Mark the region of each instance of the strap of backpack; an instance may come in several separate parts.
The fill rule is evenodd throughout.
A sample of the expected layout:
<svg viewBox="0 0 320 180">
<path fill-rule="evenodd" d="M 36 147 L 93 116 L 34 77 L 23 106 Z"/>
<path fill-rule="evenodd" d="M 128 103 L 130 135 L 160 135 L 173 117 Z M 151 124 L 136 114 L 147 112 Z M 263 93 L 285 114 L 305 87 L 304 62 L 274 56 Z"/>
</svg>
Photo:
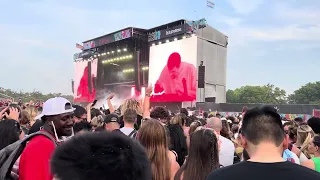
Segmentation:
<svg viewBox="0 0 320 180">
<path fill-rule="evenodd" d="M 129 137 L 133 137 L 133 135 L 138 131 L 134 130 L 127 136 Z"/>
<path fill-rule="evenodd" d="M 51 140 L 54 144 L 56 146 L 58 145 L 56 140 L 48 133 L 44 131 L 39 131 L 35 133 L 33 133 L 29 135 L 25 138 L 22 140 L 21 144 L 26 143 L 31 139 L 36 136 L 41 135 L 42 135 L 46 137 Z"/>
<path fill-rule="evenodd" d="M 23 151 L 28 141 L 29 141 L 34 137 L 40 135 L 44 136 L 51 140 L 54 144 L 56 146 L 58 145 L 56 141 L 49 133 L 41 131 L 34 133 L 29 135 L 19 142 L 20 144 L 19 148 L 15 149 L 6 160 L 6 162 L 2 165 L 0 175 L 0 179 L 4 179 L 6 175 L 10 173 L 12 168 L 14 164 L 17 160 Z"/>
</svg>

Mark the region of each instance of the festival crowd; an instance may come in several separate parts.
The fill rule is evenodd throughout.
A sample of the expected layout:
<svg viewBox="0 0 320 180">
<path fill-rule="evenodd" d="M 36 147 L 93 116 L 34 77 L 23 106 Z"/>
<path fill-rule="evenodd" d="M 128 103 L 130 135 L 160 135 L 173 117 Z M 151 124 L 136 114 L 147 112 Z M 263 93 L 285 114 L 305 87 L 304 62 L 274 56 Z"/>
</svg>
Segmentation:
<svg viewBox="0 0 320 180">
<path fill-rule="evenodd" d="M 32 103 L 24 104 L 11 102 L 1 103 L 0 112 L 0 180 L 14 179 L 27 180 L 122 180 L 267 180 L 279 179 L 284 180 L 320 180 L 320 118 L 314 117 L 305 122 L 303 119 L 283 120 L 274 107 L 264 106 L 249 109 L 245 107 L 239 116 L 222 117 L 219 113 L 209 114 L 205 112 L 199 116 L 191 115 L 187 109 L 181 109 L 179 113 L 172 113 L 165 107 L 151 107 L 150 100 L 152 93 L 152 88 L 148 87 L 145 92 L 145 96 L 142 101 L 132 98 L 126 99 L 120 107 L 116 108 L 112 105 L 113 93 L 106 99 L 109 109 L 93 108 L 94 103 L 90 103 L 85 107 L 78 105 L 74 105 L 66 99 L 59 97 L 49 99 L 40 106 Z"/>
</svg>

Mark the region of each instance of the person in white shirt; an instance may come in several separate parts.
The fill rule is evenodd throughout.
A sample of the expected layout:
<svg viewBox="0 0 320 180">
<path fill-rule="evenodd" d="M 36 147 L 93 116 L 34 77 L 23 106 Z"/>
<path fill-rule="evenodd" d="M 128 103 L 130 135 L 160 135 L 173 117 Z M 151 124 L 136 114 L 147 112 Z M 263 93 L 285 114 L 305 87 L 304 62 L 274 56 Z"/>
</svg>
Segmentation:
<svg viewBox="0 0 320 180">
<path fill-rule="evenodd" d="M 136 134 L 136 130 L 134 128 L 134 124 L 136 120 L 137 117 L 137 113 L 135 109 L 126 109 L 123 115 L 124 127 L 120 129 L 121 132 L 130 137 L 135 137 Z"/>
<path fill-rule="evenodd" d="M 221 142 L 219 154 L 219 159 L 220 165 L 225 166 L 223 167 L 233 165 L 233 161 L 234 157 L 235 147 L 231 140 L 228 139 L 220 135 L 220 132 L 222 128 L 222 124 L 221 119 L 220 119 L 216 117 L 212 117 L 208 119 L 207 118 L 207 122 L 206 127 L 214 130 L 219 137 L 219 141 Z"/>
</svg>

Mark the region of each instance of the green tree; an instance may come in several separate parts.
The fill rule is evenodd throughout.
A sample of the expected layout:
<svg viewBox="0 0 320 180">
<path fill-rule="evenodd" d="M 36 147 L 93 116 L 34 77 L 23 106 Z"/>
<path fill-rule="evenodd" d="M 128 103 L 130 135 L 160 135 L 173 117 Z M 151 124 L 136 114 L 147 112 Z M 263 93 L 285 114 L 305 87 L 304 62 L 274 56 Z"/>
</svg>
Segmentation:
<svg viewBox="0 0 320 180">
<path fill-rule="evenodd" d="M 300 88 L 301 89 L 295 90 L 293 94 L 289 95 L 288 99 L 289 103 L 296 104 L 320 104 L 320 81 L 319 81 L 312 83 L 308 83 Z"/>
<path fill-rule="evenodd" d="M 226 95 L 227 97 L 227 102 L 230 103 L 258 103 L 279 104 L 283 104 L 287 103 L 286 96 L 286 91 L 275 86 L 270 84 L 266 84 L 268 85 L 260 86 L 243 86 L 234 90 L 228 90 Z"/>
<path fill-rule="evenodd" d="M 67 99 L 71 102 L 73 102 L 73 96 L 71 95 L 64 95 L 60 93 L 54 93 L 44 94 L 38 91 L 28 92 L 23 92 L 21 91 L 17 92 L 10 89 L 0 88 L 0 97 L 1 99 L 1 94 L 7 95 L 2 97 L 7 98 L 6 96 L 9 96 L 13 98 L 17 102 L 20 97 L 24 102 L 34 101 L 35 103 L 36 101 L 45 102 L 47 99 L 55 97 L 63 97 Z"/>
</svg>

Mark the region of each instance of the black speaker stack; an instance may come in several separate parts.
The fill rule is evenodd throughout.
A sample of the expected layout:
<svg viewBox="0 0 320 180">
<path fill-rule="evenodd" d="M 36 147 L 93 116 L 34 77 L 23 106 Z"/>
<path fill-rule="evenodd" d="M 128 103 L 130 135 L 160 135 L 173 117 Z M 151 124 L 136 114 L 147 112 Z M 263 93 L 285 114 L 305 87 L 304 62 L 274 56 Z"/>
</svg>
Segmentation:
<svg viewBox="0 0 320 180">
<path fill-rule="evenodd" d="M 198 69 L 198 88 L 204 88 L 205 86 L 205 66 L 199 66 Z"/>
</svg>

